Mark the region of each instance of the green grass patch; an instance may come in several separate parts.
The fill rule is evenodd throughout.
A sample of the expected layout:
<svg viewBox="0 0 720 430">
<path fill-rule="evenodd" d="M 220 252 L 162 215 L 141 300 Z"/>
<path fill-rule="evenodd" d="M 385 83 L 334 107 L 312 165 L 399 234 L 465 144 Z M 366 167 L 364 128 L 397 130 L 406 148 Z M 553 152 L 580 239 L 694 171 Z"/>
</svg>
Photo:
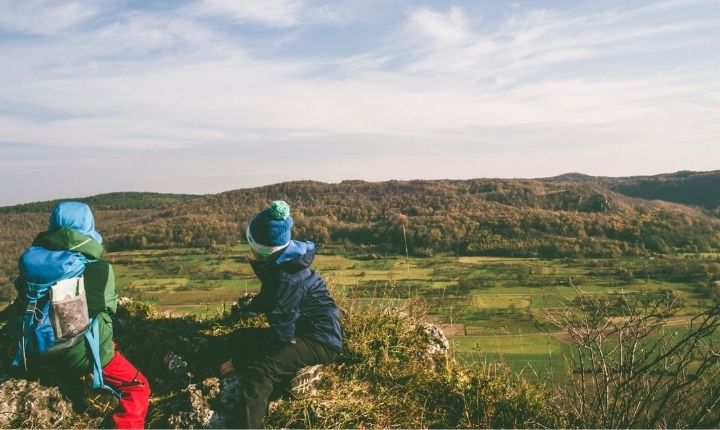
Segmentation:
<svg viewBox="0 0 720 430">
<path fill-rule="evenodd" d="M 564 356 L 567 352 L 569 347 L 546 333 L 539 333 L 525 334 L 521 332 L 515 334 L 499 336 L 464 336 L 452 338 L 451 345 L 465 360 L 486 360 L 495 361 L 499 360 L 507 362 L 514 370 L 519 372 L 526 368 L 530 367 L 538 371 L 544 371 L 554 369 L 562 369 L 564 362 Z"/>
<path fill-rule="evenodd" d="M 361 250 L 356 253 L 339 253 L 338 248 L 324 247 L 312 265 L 326 280 L 336 296 L 345 298 L 363 308 L 404 303 L 408 299 L 424 299 L 433 317 L 444 323 L 461 324 L 467 336 L 455 338 L 458 353 L 469 359 L 503 358 L 516 368 L 530 363 L 537 368 L 550 368 L 556 358 L 548 358 L 564 347 L 557 339 L 547 341 L 535 326 L 528 313 L 557 312 L 563 299 L 575 297 L 576 292 L 570 284 L 578 285 L 583 291 L 594 294 L 647 294 L 651 292 L 669 291 L 686 305 L 688 312 L 700 312 L 713 302 L 698 295 L 694 283 L 672 281 L 672 257 L 654 259 L 635 257 L 604 259 L 547 260 L 531 258 L 481 257 L 458 257 L 444 253 L 428 258 L 372 255 Z M 260 285 L 248 262 L 249 248 L 244 244 L 239 244 L 219 253 L 197 249 L 150 250 L 112 253 L 108 256 L 114 263 L 117 284 L 121 294 L 152 302 L 162 309 L 197 314 L 228 306 L 242 293 L 259 291 Z M 707 261 L 708 256 L 682 256 L 681 264 L 694 261 Z M 639 274 L 632 278 L 628 272 Z"/>
</svg>

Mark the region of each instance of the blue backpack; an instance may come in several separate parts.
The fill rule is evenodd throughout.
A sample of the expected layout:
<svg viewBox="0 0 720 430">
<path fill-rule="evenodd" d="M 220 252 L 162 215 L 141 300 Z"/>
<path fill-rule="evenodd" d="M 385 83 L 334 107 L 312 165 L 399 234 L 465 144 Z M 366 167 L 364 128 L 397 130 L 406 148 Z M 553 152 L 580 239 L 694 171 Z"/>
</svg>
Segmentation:
<svg viewBox="0 0 720 430">
<path fill-rule="evenodd" d="M 48 283 L 40 284 L 26 281 L 20 299 L 27 304 L 24 312 L 15 321 L 15 331 L 18 336 L 18 348 L 12 363 L 13 366 L 27 368 L 27 356 L 32 355 L 46 355 L 66 350 L 85 340 L 91 350 L 93 366 L 93 388 L 107 390 L 119 398 L 119 394 L 110 387 L 104 384 L 99 349 L 100 342 L 98 321 L 96 317 L 90 318 L 82 273 L 86 264 L 91 261 L 78 253 L 74 253 L 72 263 L 58 279 Z"/>
</svg>

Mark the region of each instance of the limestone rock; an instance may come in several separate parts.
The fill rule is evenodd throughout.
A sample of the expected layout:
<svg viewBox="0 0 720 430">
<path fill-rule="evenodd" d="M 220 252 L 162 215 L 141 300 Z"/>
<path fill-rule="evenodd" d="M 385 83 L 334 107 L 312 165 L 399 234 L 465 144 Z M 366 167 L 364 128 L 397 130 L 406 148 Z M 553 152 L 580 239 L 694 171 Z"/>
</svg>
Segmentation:
<svg viewBox="0 0 720 430">
<path fill-rule="evenodd" d="M 175 428 L 225 428 L 225 421 L 221 414 L 212 409 L 211 402 L 217 397 L 220 392 L 220 383 L 217 378 L 208 378 L 200 384 L 191 384 L 183 390 L 180 395 L 176 398 L 173 406 L 174 412 L 168 417 L 168 423 Z"/>
<path fill-rule="evenodd" d="M 418 326 L 424 335 L 427 341 L 427 346 L 425 354 L 427 357 L 432 358 L 438 356 L 446 356 L 449 350 L 449 342 L 443 331 L 436 325 L 429 323 L 422 323 Z"/>
<path fill-rule="evenodd" d="M 61 393 L 57 386 L 44 386 L 37 382 L 22 379 L 2 377 L 0 385 L 0 428 L 67 428 L 74 419 L 74 413 L 72 405 Z"/>
</svg>

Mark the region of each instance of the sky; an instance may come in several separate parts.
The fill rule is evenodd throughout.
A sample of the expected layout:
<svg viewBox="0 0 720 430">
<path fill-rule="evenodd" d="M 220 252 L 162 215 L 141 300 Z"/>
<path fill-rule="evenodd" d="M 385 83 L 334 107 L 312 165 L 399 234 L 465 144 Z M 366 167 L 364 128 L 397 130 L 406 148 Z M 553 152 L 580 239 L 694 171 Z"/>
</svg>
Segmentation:
<svg viewBox="0 0 720 430">
<path fill-rule="evenodd" d="M 720 170 L 720 0 L 603 1 L 217 0 L 106 0 L 84 1 L 0 0 L 0 206 L 25 202 L 85 196 L 116 191 L 144 191 L 203 194 L 294 180 L 320 181 L 500 177 L 545 177 L 571 172 L 610 176 L 649 175 L 677 170 Z"/>
</svg>

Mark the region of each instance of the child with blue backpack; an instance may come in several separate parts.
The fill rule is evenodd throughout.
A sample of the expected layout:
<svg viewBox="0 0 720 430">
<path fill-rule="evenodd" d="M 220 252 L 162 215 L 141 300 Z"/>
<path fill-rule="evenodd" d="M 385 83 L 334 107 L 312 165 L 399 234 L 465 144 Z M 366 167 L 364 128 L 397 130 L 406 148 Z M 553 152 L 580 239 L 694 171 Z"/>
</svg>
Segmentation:
<svg viewBox="0 0 720 430">
<path fill-rule="evenodd" d="M 319 365 L 332 363 L 343 345 L 339 310 L 321 277 L 310 267 L 316 252 L 315 243 L 291 240 L 291 229 L 293 222 L 288 204 L 283 201 L 274 201 L 271 205 L 254 216 L 246 229 L 246 236 L 252 251 L 251 266 L 262 284 L 260 293 L 240 309 L 242 316 L 265 314 L 270 324 L 270 328 L 249 328 L 237 330 L 234 341 L 232 358 L 220 366 L 220 375 L 236 371 L 243 377 L 238 410 L 231 412 L 235 420 L 232 424 L 242 428 L 260 428 L 267 411 L 270 396 L 279 385 L 288 382 L 300 369 L 310 366 L 311 371 L 303 376 L 308 379 L 314 378 Z"/>
<path fill-rule="evenodd" d="M 78 202 L 65 202 L 57 205 L 52 212 L 47 231 L 40 233 L 19 259 L 19 277 L 14 282 L 19 295 L 14 305 L 19 311 L 15 329 L 18 339 L 13 365 L 28 368 L 43 366 L 51 366 L 64 373 L 83 375 L 92 373 L 93 388 L 106 388 L 119 397 L 119 406 L 112 416 L 115 428 L 131 429 L 144 428 L 150 390 L 148 380 L 115 348 L 111 315 L 117 310 L 117 294 L 112 266 L 102 259 L 104 251 L 100 234 L 95 229 L 94 216 L 86 204 Z"/>
</svg>

